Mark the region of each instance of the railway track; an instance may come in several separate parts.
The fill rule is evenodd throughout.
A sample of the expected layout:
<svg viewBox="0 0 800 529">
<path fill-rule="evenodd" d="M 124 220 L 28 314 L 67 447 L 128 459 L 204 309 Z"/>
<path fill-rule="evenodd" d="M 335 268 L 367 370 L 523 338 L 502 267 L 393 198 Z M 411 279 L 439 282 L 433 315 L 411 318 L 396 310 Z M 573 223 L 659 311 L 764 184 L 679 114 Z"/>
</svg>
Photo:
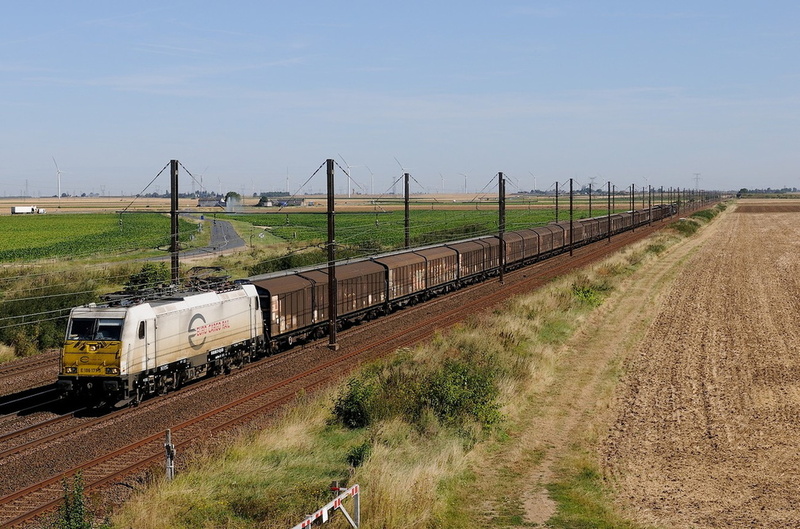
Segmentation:
<svg viewBox="0 0 800 529">
<path fill-rule="evenodd" d="M 531 290 L 557 276 L 600 259 L 636 240 L 643 238 L 666 224 L 656 224 L 614 236 L 609 242 L 605 241 L 575 249 L 573 257 L 565 254 L 505 274 L 505 282 L 501 285 L 497 279 L 471 286 L 448 295 L 378 320 L 384 329 L 394 328 L 394 332 L 383 332 L 380 339 L 369 339 L 363 346 L 351 346 L 348 342 L 358 342 L 359 334 L 367 334 L 368 325 L 355 327 L 341 333 L 340 337 L 345 344 L 333 358 L 301 363 L 313 367 L 283 378 L 257 391 L 249 393 L 170 426 L 175 447 L 180 451 L 215 433 L 231 429 L 256 417 L 271 413 L 292 400 L 299 391 L 311 392 L 338 379 L 356 364 L 383 356 L 401 347 L 411 346 L 463 320 L 466 316 L 491 307 L 514 294 Z M 20 526 L 57 507 L 62 500 L 62 478 L 81 472 L 87 492 L 99 490 L 111 483 L 116 483 L 164 459 L 164 428 L 138 434 L 128 442 L 104 449 L 98 454 L 76 459 L 66 468 L 56 469 L 44 479 L 32 480 L 0 499 L 0 527 Z M 66 450 L 82 443 L 71 438 L 95 429 L 112 428 L 113 422 L 122 421 L 134 410 L 122 410 L 75 424 L 74 414 L 56 418 L 31 427 L 25 432 L 0 436 L 0 446 L 38 430 L 43 431 L 63 423 L 66 427 L 41 436 L 30 442 L 3 448 L 0 454 L 0 462 L 5 462 L 23 453 L 33 452 L 48 444 L 54 445 L 47 450 Z M 304 357 L 309 351 L 326 349 L 323 339 L 314 344 L 295 349 L 272 359 L 277 362 L 288 362 L 294 357 Z M 163 405 L 173 394 L 177 400 L 181 395 L 181 391 L 148 402 L 136 409 L 136 413 L 147 414 L 150 410 Z M 412 311 L 422 311 L 426 316 L 421 321 L 405 327 L 398 325 Z M 457 296 L 458 301 L 449 305 L 445 301 Z M 209 384 L 222 382 L 209 379 Z"/>
<path fill-rule="evenodd" d="M 26 374 L 38 371 L 44 368 L 57 367 L 58 363 L 58 355 L 49 354 L 34 356 L 24 361 L 16 362 L 12 364 L 5 364 L 0 367 L 0 382 Z"/>
</svg>

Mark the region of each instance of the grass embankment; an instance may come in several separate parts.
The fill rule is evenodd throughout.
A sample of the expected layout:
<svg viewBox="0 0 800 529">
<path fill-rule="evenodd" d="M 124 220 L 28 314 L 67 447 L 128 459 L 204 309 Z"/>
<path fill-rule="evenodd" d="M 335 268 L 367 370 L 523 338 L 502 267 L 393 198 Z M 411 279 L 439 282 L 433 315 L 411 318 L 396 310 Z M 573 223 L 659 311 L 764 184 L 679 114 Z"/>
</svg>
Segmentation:
<svg viewBox="0 0 800 529">
<path fill-rule="evenodd" d="M 534 451 L 523 454 L 519 437 L 531 413 L 545 415 L 559 412 L 545 409 L 543 395 L 571 373 L 558 351 L 592 310 L 643 262 L 680 240 L 679 230 L 667 231 L 633 247 L 591 269 L 564 277 L 529 295 L 516 297 L 494 312 L 475 316 L 458 328 L 414 350 L 405 350 L 352 376 L 340 388 L 316 398 L 303 398 L 273 427 L 246 437 L 222 453 L 198 459 L 172 483 L 160 482 L 131 500 L 114 519 L 114 527 L 160 528 L 191 527 L 289 527 L 332 498 L 327 489 L 331 481 L 361 485 L 363 527 L 399 528 L 536 526 L 526 518 L 517 487 L 525 483 L 525 468 L 493 468 L 492 475 L 498 486 L 485 497 L 482 484 L 488 456 L 492 461 L 522 461 L 534 466 L 543 455 Z M 635 527 L 616 516 L 593 454 L 590 437 L 573 439 L 567 456 L 557 462 L 558 471 L 547 487 L 558 508 L 548 527 Z"/>
</svg>

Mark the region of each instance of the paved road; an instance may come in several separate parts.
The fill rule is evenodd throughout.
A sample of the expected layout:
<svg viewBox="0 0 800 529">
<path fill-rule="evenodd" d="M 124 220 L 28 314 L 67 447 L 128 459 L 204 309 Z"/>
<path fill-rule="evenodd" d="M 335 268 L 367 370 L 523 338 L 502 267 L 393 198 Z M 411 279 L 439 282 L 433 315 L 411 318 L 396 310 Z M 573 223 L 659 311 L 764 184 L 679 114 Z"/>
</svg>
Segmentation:
<svg viewBox="0 0 800 529">
<path fill-rule="evenodd" d="M 185 258 L 209 256 L 215 253 L 232 250 L 245 247 L 246 243 L 236 232 L 228 221 L 218 220 L 214 219 L 211 224 L 211 238 L 208 246 L 179 252 L 179 258 Z M 170 259 L 169 252 L 167 255 L 145 259 L 148 261 L 161 261 Z"/>
<path fill-rule="evenodd" d="M 230 222 L 221 220 L 214 219 L 211 224 L 211 236 L 210 245 L 206 247 L 189 250 L 184 252 L 180 252 L 180 257 L 192 257 L 206 255 L 212 253 L 235 249 L 245 247 L 246 243 L 236 232 L 233 228 Z"/>
</svg>

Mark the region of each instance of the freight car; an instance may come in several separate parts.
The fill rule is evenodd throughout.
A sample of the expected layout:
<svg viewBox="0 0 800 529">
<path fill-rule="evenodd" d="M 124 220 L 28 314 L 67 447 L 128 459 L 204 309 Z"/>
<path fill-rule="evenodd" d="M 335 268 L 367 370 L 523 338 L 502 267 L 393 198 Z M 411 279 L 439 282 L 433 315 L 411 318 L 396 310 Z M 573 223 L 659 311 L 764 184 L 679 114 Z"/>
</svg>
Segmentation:
<svg viewBox="0 0 800 529">
<path fill-rule="evenodd" d="M 194 293 L 126 306 L 85 306 L 72 309 L 57 384 L 63 396 L 117 405 L 139 401 L 146 396 L 167 392 L 200 377 L 226 372 L 258 356 L 276 353 L 299 341 L 322 337 L 328 330 L 330 310 L 327 265 L 317 266 L 251 277 L 231 291 Z M 336 264 L 337 326 L 368 320 L 500 273 L 500 245 L 505 244 L 505 268 L 518 268 L 569 250 L 571 245 L 580 246 L 674 214 L 674 205 L 666 205 L 570 222 L 562 222 L 505 233 L 503 238 L 488 236 L 384 254 Z"/>
</svg>

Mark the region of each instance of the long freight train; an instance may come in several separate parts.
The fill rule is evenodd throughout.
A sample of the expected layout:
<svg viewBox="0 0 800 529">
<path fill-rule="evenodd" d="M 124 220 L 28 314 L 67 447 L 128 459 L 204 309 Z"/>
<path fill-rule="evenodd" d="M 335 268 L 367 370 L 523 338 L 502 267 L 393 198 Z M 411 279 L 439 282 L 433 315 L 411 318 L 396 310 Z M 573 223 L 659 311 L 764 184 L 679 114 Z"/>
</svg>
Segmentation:
<svg viewBox="0 0 800 529">
<path fill-rule="evenodd" d="M 222 292 L 197 292 L 130 305 L 88 305 L 71 309 L 57 385 L 63 397 L 119 406 L 137 402 L 149 395 L 165 393 L 197 378 L 226 372 L 257 357 L 275 353 L 299 341 L 324 336 L 329 326 L 329 310 L 327 264 L 247 278 L 234 289 Z M 496 275 L 500 265 L 500 237 L 487 236 L 385 254 L 336 264 L 337 316 L 343 324 L 377 317 L 393 310 Z M 571 244 L 578 246 L 675 214 L 673 205 L 658 205 L 651 208 L 574 221 L 571 234 L 569 221 L 504 233 L 506 269 L 517 268 L 569 250 Z"/>
</svg>

